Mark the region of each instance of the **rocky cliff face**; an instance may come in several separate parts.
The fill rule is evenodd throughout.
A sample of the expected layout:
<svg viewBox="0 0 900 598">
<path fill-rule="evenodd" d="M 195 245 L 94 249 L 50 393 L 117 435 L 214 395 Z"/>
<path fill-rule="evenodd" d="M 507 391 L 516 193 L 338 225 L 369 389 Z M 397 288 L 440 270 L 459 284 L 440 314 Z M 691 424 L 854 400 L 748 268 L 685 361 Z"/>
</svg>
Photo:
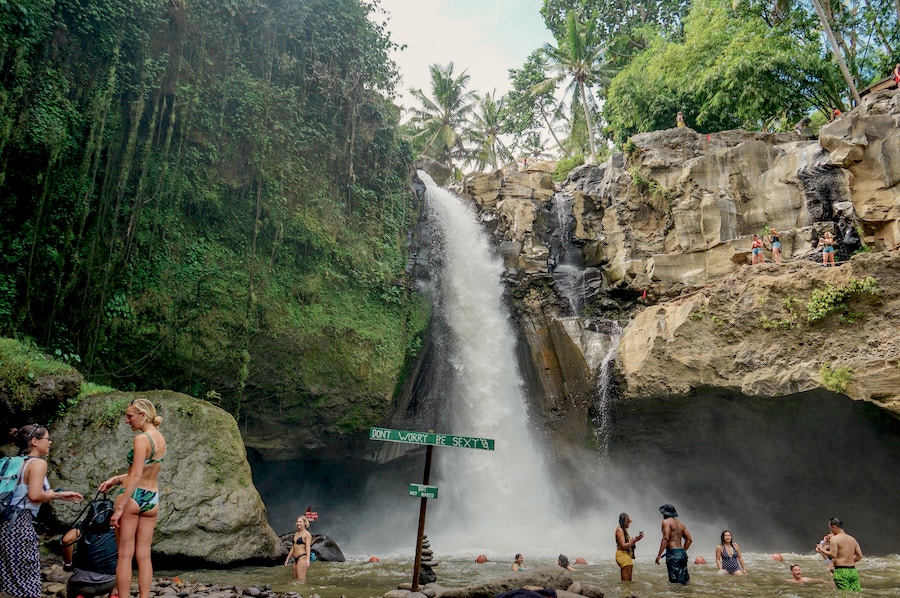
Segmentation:
<svg viewBox="0 0 900 598">
<path fill-rule="evenodd" d="M 539 408 L 549 426 L 556 418 L 572 418 L 562 445 L 589 441 L 583 422 L 604 342 L 585 342 L 586 334 L 608 338 L 597 324 L 610 316 L 629 323 L 623 334 L 618 363 L 624 392 L 631 396 L 686 392 L 704 386 L 721 386 L 755 395 L 783 395 L 825 385 L 820 368 L 843 368 L 851 374 L 844 391 L 853 398 L 870 400 L 900 415 L 896 389 L 900 370 L 900 348 L 890 334 L 896 330 L 897 252 L 900 230 L 900 91 L 869 95 L 863 105 L 821 129 L 817 140 L 796 135 L 727 131 L 704 136 L 685 127 L 634 136 L 625 150 L 600 166 L 586 166 L 573 172 L 565 183 L 555 186 L 541 170 L 471 175 L 464 181 L 461 193 L 474 201 L 501 250 L 525 346 L 526 377 L 545 398 Z M 806 321 L 806 307 L 816 289 L 844 285 L 869 275 L 876 276 L 881 293 L 849 308 L 854 324 L 842 324 L 838 315 L 811 326 Z M 784 265 L 750 266 L 750 237 L 770 227 L 780 230 Z M 828 229 L 837 236 L 839 260 L 861 244 L 878 254 L 861 255 L 833 270 L 818 266 L 817 237 Z M 773 260 L 767 243 L 765 258 Z"/>
</svg>

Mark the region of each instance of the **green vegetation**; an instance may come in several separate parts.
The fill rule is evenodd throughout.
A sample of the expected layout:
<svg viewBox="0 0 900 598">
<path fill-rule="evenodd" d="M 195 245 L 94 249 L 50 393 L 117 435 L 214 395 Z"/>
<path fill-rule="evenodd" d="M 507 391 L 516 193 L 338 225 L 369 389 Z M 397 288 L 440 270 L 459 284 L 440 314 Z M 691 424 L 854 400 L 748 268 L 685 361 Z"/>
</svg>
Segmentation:
<svg viewBox="0 0 900 598">
<path fill-rule="evenodd" d="M 851 323 L 861 315 L 849 310 L 848 301 L 860 295 L 868 295 L 877 296 L 880 292 L 877 279 L 870 276 L 862 279 L 852 279 L 844 285 L 836 286 L 828 283 L 824 289 L 818 289 L 814 291 L 810 300 L 807 304 L 807 320 L 811 323 L 819 321 L 834 313 L 841 313 L 843 321 Z"/>
<path fill-rule="evenodd" d="M 33 337 L 46 351 L 76 364 L 89 379 L 121 388 L 163 387 L 202 396 L 214 390 L 234 416 L 263 417 L 286 393 L 302 401 L 322 391 L 384 397 L 389 394 L 424 323 L 408 316 L 417 308 L 404 279 L 407 234 L 415 214 L 408 183 L 411 150 L 398 131 L 399 112 L 390 102 L 398 77 L 388 53 L 395 47 L 378 21 L 367 18 L 377 6 L 360 0 L 251 0 L 176 2 L 165 0 L 35 0 L 25 5 L 0 1 L 0 52 L 5 70 L 0 96 L 0 335 Z M 370 417 L 377 419 L 383 406 L 371 405 Z"/>
<path fill-rule="evenodd" d="M 564 181 L 567 177 L 570 171 L 579 166 L 583 165 L 585 162 L 585 157 L 581 154 L 576 154 L 558 161 L 552 177 L 554 181 L 559 182 Z"/>
<path fill-rule="evenodd" d="M 787 318 L 773 320 L 765 316 L 760 316 L 759 321 L 762 328 L 767 330 L 778 329 L 783 329 L 788 330 L 797 328 L 800 324 L 800 315 L 797 307 L 803 302 L 797 298 L 792 296 L 788 296 L 783 301 L 783 305 L 789 315 Z"/>
<path fill-rule="evenodd" d="M 672 190 L 664 186 L 660 182 L 653 178 L 644 176 L 640 169 L 636 166 L 629 169 L 633 184 L 642 195 L 648 193 L 654 198 L 665 200 L 668 209 L 670 209 L 674 200 L 674 194 Z"/>
<path fill-rule="evenodd" d="M 844 393 L 852 378 L 852 371 L 848 368 L 841 366 L 832 369 L 831 365 L 827 363 L 823 363 L 819 369 L 819 374 L 823 384 L 826 388 L 836 393 Z"/>
<path fill-rule="evenodd" d="M 34 398 L 30 391 L 33 384 L 42 377 L 76 373 L 75 369 L 71 366 L 42 352 L 32 341 L 21 342 L 8 338 L 0 338 L 0 388 L 7 389 L 18 409 L 28 409 L 33 403 Z"/>
</svg>

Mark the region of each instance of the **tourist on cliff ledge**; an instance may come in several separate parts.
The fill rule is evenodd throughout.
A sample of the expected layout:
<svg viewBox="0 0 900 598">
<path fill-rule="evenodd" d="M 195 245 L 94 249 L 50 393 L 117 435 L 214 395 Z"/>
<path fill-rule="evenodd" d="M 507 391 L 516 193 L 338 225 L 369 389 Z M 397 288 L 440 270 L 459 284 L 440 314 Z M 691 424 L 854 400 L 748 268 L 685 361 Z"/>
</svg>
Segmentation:
<svg viewBox="0 0 900 598">
<path fill-rule="evenodd" d="M 778 230 L 774 228 L 770 228 L 769 235 L 773 259 L 778 264 L 782 264 L 782 259 L 781 250 L 782 246 L 781 244 Z"/>
<path fill-rule="evenodd" d="M 754 234 L 752 236 L 751 248 L 752 252 L 752 265 L 761 264 L 765 262 L 763 252 L 763 247 L 764 247 L 762 239 L 758 235 Z"/>
<path fill-rule="evenodd" d="M 823 236 L 819 240 L 817 247 L 822 247 L 822 262 L 824 266 L 828 266 L 829 264 L 833 267 L 835 266 L 834 255 L 834 238 L 832 232 L 825 232 Z"/>
</svg>

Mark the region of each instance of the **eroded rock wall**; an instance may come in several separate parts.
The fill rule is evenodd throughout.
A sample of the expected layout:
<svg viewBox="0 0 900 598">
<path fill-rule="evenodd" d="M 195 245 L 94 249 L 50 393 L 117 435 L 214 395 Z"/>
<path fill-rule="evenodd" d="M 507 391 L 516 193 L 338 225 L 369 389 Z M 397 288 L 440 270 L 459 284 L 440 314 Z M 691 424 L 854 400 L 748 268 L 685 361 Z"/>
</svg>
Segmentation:
<svg viewBox="0 0 900 598">
<path fill-rule="evenodd" d="M 821 128 L 817 139 L 793 133 L 771 134 L 732 130 L 706 135 L 684 128 L 634 135 L 622 153 L 599 165 L 574 170 L 565 183 L 552 185 L 544 169 L 471 175 L 463 182 L 462 193 L 476 203 L 503 256 L 522 339 L 528 347 L 521 354 L 537 394 L 545 397 L 535 409 L 544 416 L 544 423 L 568 431 L 560 444 L 585 441 L 589 432 L 580 425 L 590 408 L 583 406 L 597 372 L 579 346 L 578 335 L 560 323 L 574 314 L 558 292 L 554 293 L 556 258 L 554 246 L 562 222 L 556 201 L 562 194 L 571 200 L 571 243 L 579 250 L 578 267 L 600 272 L 599 292 L 582 282 L 585 301 L 578 314 L 586 331 L 604 315 L 632 322 L 625 330 L 618 360 L 626 394 L 685 393 L 702 386 L 723 386 L 749 394 L 776 396 L 824 386 L 818 369 L 826 362 L 854 371 L 846 393 L 900 413 L 895 391 L 900 350 L 887 331 L 897 330 L 892 310 L 897 282 L 890 272 L 900 240 L 900 91 L 889 91 L 867 96 L 862 106 Z M 788 295 L 807 302 L 813 289 L 863 276 L 869 266 L 881 272 L 882 302 L 866 306 L 866 321 L 849 328 L 833 320 L 827 325 L 771 330 L 761 327 L 760 318 L 772 318 Z M 888 252 L 876 258 L 861 256 L 835 271 L 822 269 L 815 239 L 826 229 L 838 234 L 856 227 L 869 251 Z M 750 267 L 750 237 L 768 227 L 779 229 L 784 266 Z M 590 371 L 591 384 L 573 383 L 575 369 L 562 364 L 575 364 Z M 557 456 L 563 460 L 567 451 L 557 445 Z M 721 296 L 731 302 L 714 307 Z M 765 260 L 773 261 L 767 244 Z"/>
</svg>

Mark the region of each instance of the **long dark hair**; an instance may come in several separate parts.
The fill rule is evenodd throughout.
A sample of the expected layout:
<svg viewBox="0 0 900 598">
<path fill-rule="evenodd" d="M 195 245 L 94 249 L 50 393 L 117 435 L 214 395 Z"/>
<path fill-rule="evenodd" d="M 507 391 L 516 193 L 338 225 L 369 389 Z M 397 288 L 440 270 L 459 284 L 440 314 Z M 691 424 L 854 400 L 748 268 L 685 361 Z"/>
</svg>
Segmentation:
<svg viewBox="0 0 900 598">
<path fill-rule="evenodd" d="M 629 534 L 625 525 L 629 518 L 627 513 L 624 512 L 619 515 L 619 527 L 623 530 L 625 543 L 629 542 L 631 538 Z"/>
<path fill-rule="evenodd" d="M 733 547 L 734 541 L 734 533 L 729 530 L 723 530 L 721 533 L 720 539 L 721 541 L 721 545 L 724 546 L 725 544 L 724 534 L 728 533 L 732 534 L 732 539 L 731 543 Z"/>
</svg>

